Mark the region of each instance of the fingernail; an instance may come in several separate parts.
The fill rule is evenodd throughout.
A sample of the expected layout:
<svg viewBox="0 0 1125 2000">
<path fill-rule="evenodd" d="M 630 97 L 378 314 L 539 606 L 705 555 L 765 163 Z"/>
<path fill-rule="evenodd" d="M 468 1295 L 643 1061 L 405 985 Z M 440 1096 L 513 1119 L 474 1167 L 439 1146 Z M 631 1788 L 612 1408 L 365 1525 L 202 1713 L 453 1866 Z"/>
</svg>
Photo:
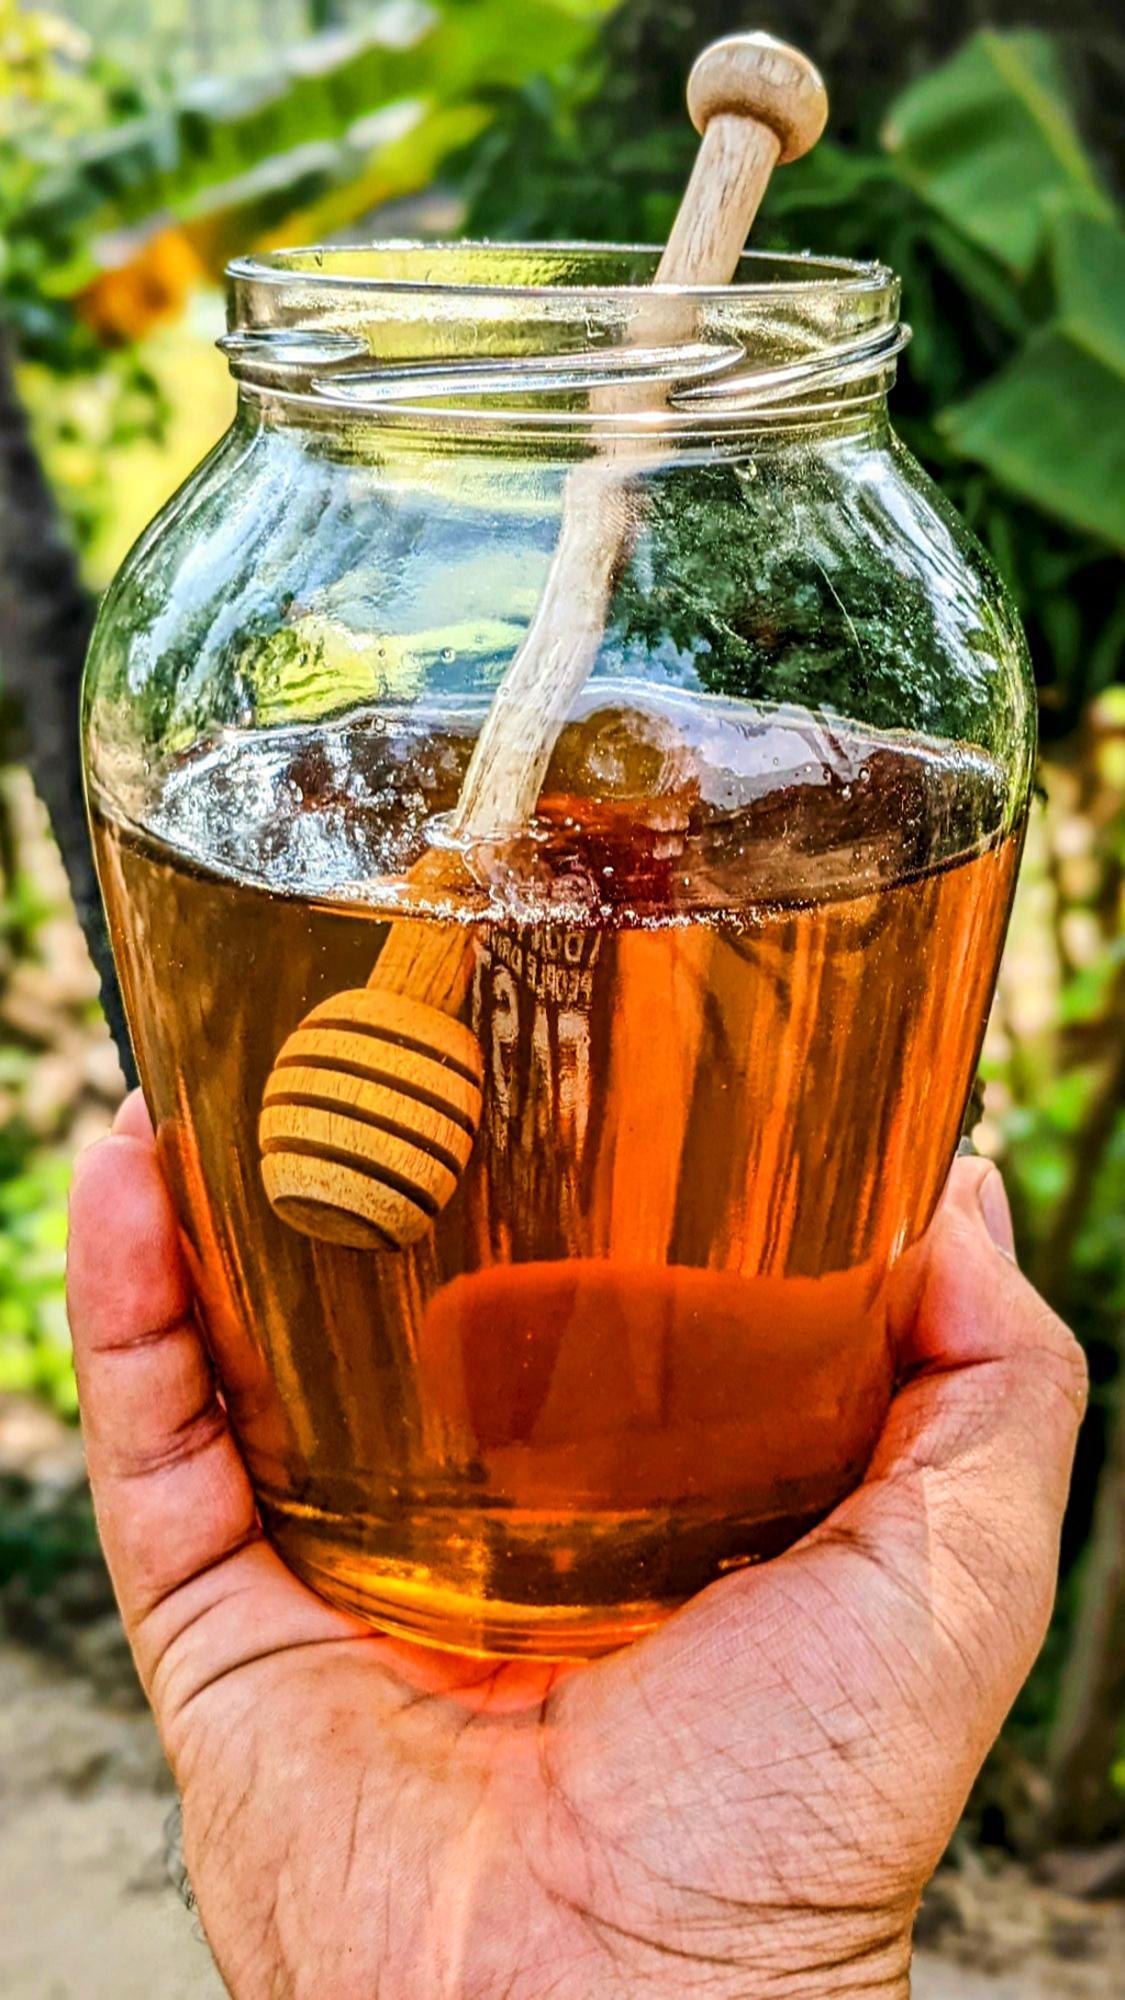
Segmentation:
<svg viewBox="0 0 1125 2000">
<path fill-rule="evenodd" d="M 1003 1180 L 998 1170 L 993 1168 L 982 1178 L 977 1191 L 977 1199 L 987 1232 L 995 1246 L 1006 1256 L 1015 1262 L 1015 1242 L 1010 1208 Z"/>
</svg>

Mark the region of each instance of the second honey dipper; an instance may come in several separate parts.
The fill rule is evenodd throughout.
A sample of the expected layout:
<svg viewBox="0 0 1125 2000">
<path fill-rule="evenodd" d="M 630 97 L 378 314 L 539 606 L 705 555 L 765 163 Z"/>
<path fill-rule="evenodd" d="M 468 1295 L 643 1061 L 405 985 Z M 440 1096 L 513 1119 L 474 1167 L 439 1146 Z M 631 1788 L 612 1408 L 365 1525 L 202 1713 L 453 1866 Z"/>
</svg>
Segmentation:
<svg viewBox="0 0 1125 2000">
<path fill-rule="evenodd" d="M 281 1048 L 266 1086 L 259 1132 L 265 1190 L 278 1216 L 306 1235 L 359 1248 L 404 1247 L 420 1238 L 452 1195 L 471 1152 L 481 1109 L 482 1058 L 473 1032 L 456 1018 L 472 975 L 471 932 L 455 923 L 393 923 L 366 987 L 334 995 L 312 1010 Z M 464 841 L 521 828 L 533 815 L 553 747 L 598 652 L 612 585 L 629 533 L 623 486 L 593 460 L 574 469 L 568 480 L 560 534 L 538 610 L 488 712 L 464 780 L 454 828 Z M 692 70 L 686 98 L 702 143 L 654 281 L 661 286 L 722 285 L 732 278 L 774 165 L 807 152 L 823 131 L 827 107 L 822 79 L 806 57 L 766 35 L 728 37 L 705 50 Z M 440 903 L 449 879 L 450 855 L 432 849 L 411 872 L 411 885 Z"/>
</svg>

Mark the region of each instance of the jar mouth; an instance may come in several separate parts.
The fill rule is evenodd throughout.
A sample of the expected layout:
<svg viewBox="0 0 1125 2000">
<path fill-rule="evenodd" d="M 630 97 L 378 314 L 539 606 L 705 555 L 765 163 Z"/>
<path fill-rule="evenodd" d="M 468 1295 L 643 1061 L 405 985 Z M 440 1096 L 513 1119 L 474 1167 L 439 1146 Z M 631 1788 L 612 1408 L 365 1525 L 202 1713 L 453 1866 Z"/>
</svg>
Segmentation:
<svg viewBox="0 0 1125 2000">
<path fill-rule="evenodd" d="M 835 298 L 848 291 L 866 295 L 894 286 L 893 273 L 883 263 L 796 252 L 746 250 L 740 259 L 736 276 L 729 285 L 655 285 L 655 275 L 662 253 L 660 246 L 579 241 L 551 243 L 458 240 L 427 242 L 391 239 L 367 244 L 288 247 L 232 259 L 225 270 L 233 294 L 248 286 L 279 288 L 293 285 L 365 297 L 374 291 L 485 295 L 516 300 L 605 298 L 614 295 L 658 295 L 704 300 L 735 296 L 785 299 L 831 287 Z"/>
<path fill-rule="evenodd" d="M 894 359 L 910 335 L 898 320 L 899 283 L 885 265 L 799 253 L 745 252 L 731 285 L 685 286 L 652 283 L 662 252 L 637 245 L 383 242 L 280 250 L 235 260 L 229 267 L 229 332 L 221 344 L 244 391 L 336 416 L 406 426 L 435 423 L 499 432 L 709 433 L 767 423 L 824 421 L 882 399 L 893 376 Z"/>
</svg>

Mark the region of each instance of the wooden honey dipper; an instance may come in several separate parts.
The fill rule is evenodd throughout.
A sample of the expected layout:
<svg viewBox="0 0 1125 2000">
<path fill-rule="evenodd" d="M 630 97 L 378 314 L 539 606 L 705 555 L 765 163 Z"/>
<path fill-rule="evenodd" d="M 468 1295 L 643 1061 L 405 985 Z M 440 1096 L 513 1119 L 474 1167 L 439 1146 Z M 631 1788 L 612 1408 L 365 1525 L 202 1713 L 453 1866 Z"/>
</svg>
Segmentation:
<svg viewBox="0 0 1125 2000">
<path fill-rule="evenodd" d="M 309 1236 L 358 1248 L 404 1247 L 422 1237 L 452 1195 L 471 1152 L 482 1107 L 483 1061 L 475 1036 L 456 1016 L 465 998 L 472 972 L 471 933 L 465 924 L 393 922 L 365 988 L 337 994 L 315 1007 L 283 1044 L 266 1085 L 259 1131 L 265 1192 L 281 1219 Z M 631 536 L 620 445 L 572 470 L 566 481 L 559 538 L 537 610 L 488 711 L 465 776 L 452 830 L 466 844 L 525 827 L 535 810 L 552 751 L 600 647 L 613 581 Z M 730 283 L 774 165 L 800 157 L 818 140 L 827 118 L 827 99 L 818 71 L 802 54 L 764 34 L 742 34 L 714 42 L 697 60 L 688 83 L 687 104 L 702 143 L 657 271 L 655 285 L 695 287 Z M 448 895 L 454 855 L 431 849 L 410 872 L 414 888 Z M 603 409 L 622 402 L 620 390 L 598 397 Z M 668 314 L 669 300 L 654 294 L 655 315 Z M 646 388 L 644 408 L 659 408 L 661 400 Z"/>
</svg>

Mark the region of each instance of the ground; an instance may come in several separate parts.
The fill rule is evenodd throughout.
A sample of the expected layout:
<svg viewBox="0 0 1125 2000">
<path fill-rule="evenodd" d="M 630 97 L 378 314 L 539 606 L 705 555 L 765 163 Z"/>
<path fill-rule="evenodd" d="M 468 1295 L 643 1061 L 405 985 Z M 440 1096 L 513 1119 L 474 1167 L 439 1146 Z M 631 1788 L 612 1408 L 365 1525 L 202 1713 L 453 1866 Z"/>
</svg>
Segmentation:
<svg viewBox="0 0 1125 2000">
<path fill-rule="evenodd" d="M 100 1699 L 87 1678 L 52 1667 L 30 1649 L 0 1648 L 0 1759 L 6 1776 L 0 1815 L 0 1869 L 9 1914 L 0 1932 L 0 1989 L 9 2000 L 221 2000 L 224 1991 L 203 1941 L 171 1884 L 165 1862 L 165 1825 L 173 1800 L 154 1731 L 144 1711 L 115 1709 Z"/>
</svg>

